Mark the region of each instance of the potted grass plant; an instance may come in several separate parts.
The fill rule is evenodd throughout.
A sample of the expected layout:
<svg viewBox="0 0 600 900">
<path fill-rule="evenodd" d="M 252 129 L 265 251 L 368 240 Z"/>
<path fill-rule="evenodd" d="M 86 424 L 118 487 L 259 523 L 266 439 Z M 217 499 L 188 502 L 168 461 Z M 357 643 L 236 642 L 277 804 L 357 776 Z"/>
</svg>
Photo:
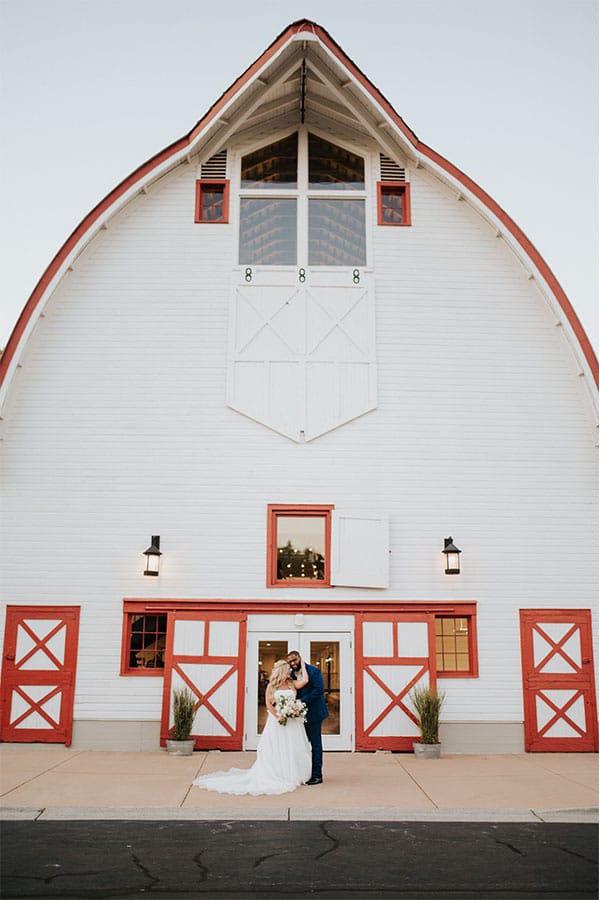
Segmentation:
<svg viewBox="0 0 600 900">
<path fill-rule="evenodd" d="M 194 739 L 190 737 L 196 711 L 195 698 L 192 692 L 187 688 L 180 688 L 173 691 L 173 717 L 174 723 L 169 732 L 170 736 L 166 742 L 168 754 L 179 756 L 187 756 L 192 755 L 195 743 Z"/>
<path fill-rule="evenodd" d="M 441 750 L 441 744 L 439 740 L 439 724 L 440 712 L 445 699 L 445 694 L 428 686 L 415 688 L 409 695 L 418 717 L 422 740 L 413 742 L 413 749 L 416 757 L 430 759 L 439 758 Z"/>
</svg>

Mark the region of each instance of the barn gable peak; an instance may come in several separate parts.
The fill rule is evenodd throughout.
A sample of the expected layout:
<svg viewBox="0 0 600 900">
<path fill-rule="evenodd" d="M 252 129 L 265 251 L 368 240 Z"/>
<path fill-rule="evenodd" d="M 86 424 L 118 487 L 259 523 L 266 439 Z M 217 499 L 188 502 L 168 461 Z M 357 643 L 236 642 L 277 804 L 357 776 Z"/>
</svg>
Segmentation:
<svg viewBox="0 0 600 900">
<path fill-rule="evenodd" d="M 322 26 L 308 19 L 300 19 L 289 25 L 219 98 L 189 133 L 144 163 L 101 200 L 72 233 L 46 269 L 23 310 L 0 360 L 0 408 L 4 402 L 10 381 L 31 332 L 57 284 L 97 232 L 132 199 L 177 166 L 194 157 L 202 166 L 224 150 L 230 138 L 244 136 L 259 143 L 261 131 L 273 133 L 273 128 L 312 127 L 324 133 L 334 131 L 338 138 L 355 135 L 378 146 L 383 156 L 400 167 L 406 163 L 425 168 L 471 204 L 507 242 L 537 283 L 567 335 L 579 369 L 585 375 L 595 398 L 594 383 L 598 385 L 598 364 L 595 352 L 564 291 L 541 255 L 503 209 L 466 174 L 418 139 L 396 111 Z"/>
</svg>

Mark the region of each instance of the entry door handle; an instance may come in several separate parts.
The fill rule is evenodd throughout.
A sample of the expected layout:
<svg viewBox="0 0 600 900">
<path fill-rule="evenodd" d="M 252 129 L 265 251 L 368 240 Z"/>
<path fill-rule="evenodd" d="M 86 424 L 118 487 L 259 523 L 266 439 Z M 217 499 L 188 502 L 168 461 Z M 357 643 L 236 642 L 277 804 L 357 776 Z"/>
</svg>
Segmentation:
<svg viewBox="0 0 600 900">
<path fill-rule="evenodd" d="M 6 654 L 5 659 L 9 661 L 13 661 L 15 660 L 15 656 L 13 655 L 7 655 Z"/>
</svg>

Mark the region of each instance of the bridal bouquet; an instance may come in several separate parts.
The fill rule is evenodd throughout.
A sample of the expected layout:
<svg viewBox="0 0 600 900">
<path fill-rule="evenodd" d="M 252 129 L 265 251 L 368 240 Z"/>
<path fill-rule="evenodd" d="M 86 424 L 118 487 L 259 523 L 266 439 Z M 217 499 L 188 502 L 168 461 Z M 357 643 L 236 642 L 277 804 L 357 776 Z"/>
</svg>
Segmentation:
<svg viewBox="0 0 600 900">
<path fill-rule="evenodd" d="M 277 703 L 277 712 L 279 724 L 285 726 L 289 718 L 300 718 L 305 719 L 307 711 L 307 707 L 305 703 L 300 700 L 289 697 L 279 697 Z"/>
</svg>

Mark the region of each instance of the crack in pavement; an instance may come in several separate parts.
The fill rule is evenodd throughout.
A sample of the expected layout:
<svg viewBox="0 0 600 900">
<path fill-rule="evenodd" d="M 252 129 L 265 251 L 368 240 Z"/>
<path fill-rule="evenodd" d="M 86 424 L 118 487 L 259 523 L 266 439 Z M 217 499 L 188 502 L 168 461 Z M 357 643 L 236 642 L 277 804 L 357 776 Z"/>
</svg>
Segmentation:
<svg viewBox="0 0 600 900">
<path fill-rule="evenodd" d="M 283 855 L 288 854 L 290 851 L 287 849 L 283 849 L 275 853 L 268 854 L 258 858 L 253 865 L 253 869 L 256 869 L 260 865 L 270 859 Z"/>
<path fill-rule="evenodd" d="M 209 871 L 208 867 L 204 865 L 201 859 L 202 855 L 209 849 L 207 847 L 203 847 L 199 852 L 192 857 L 192 860 L 199 870 L 201 875 L 200 882 L 203 883 L 207 881 L 209 875 Z"/>
<path fill-rule="evenodd" d="M 326 838 L 332 842 L 333 846 L 324 851 L 316 856 L 315 860 L 321 859 L 326 855 L 333 852 L 338 849 L 340 844 L 339 840 L 338 840 L 328 833 L 327 828 L 327 823 L 323 822 L 319 824 L 319 829 L 323 834 Z"/>
<path fill-rule="evenodd" d="M 152 886 L 160 882 L 160 878 L 153 876 L 149 870 L 141 861 L 131 847 L 127 848 L 131 850 L 131 859 L 133 860 L 134 864 L 149 880 L 149 884 L 143 890 L 147 889 L 152 890 Z"/>
</svg>

